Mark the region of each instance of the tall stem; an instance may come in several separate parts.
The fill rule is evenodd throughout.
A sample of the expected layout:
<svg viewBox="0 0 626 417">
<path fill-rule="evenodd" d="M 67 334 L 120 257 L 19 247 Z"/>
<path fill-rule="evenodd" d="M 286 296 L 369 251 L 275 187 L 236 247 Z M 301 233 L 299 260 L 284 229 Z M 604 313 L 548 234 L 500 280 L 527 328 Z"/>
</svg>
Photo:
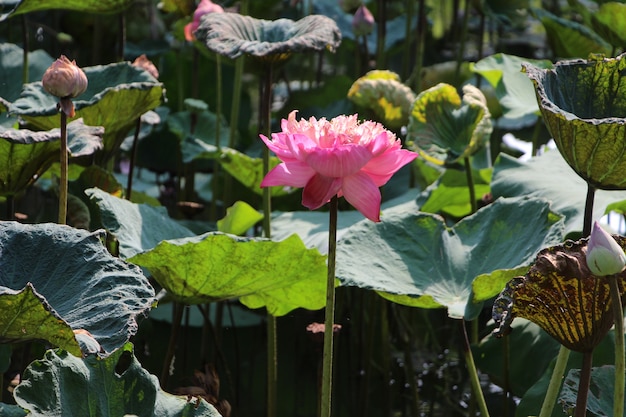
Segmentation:
<svg viewBox="0 0 626 417">
<path fill-rule="evenodd" d="M 170 337 L 168 345 L 168 348 L 164 362 L 160 378 L 161 388 L 166 389 L 172 361 L 175 355 L 176 346 L 178 338 L 178 334 L 181 326 L 181 322 L 184 310 L 184 305 L 180 303 L 176 302 L 173 305 L 173 317 Z"/>
<path fill-rule="evenodd" d="M 67 116 L 64 111 L 61 111 L 60 126 L 61 141 L 60 150 L 60 171 L 61 171 L 59 187 L 59 203 L 58 224 L 66 224 L 67 215 L 68 185 L 68 157 L 67 134 Z"/>
<path fill-rule="evenodd" d="M 471 165 L 469 157 L 465 157 L 464 160 L 465 169 L 470 201 L 471 211 L 472 214 L 477 211 L 477 204 L 475 190 Z"/>
<path fill-rule="evenodd" d="M 626 373 L 625 364 L 624 331 L 623 307 L 622 307 L 620 291 L 618 283 L 618 275 L 607 277 L 609 279 L 610 291 L 613 307 L 615 326 L 614 325 L 615 337 L 615 375 L 614 398 L 614 407 L 613 416 L 623 416 L 624 410 L 625 371 Z"/>
<path fill-rule="evenodd" d="M 583 358 L 582 367 L 580 373 L 578 391 L 574 417 L 585 417 L 586 415 L 587 403 L 590 386 L 593 355 L 593 351 L 583 352 Z"/>
<path fill-rule="evenodd" d="M 592 185 L 588 183 L 587 193 L 585 206 L 584 217 L 584 221 L 582 237 L 586 237 L 590 235 L 592 226 L 593 208 L 594 205 L 595 189 Z"/>
<path fill-rule="evenodd" d="M 322 381 L 320 407 L 320 417 L 330 417 L 332 408 L 332 377 L 334 326 L 335 292 L 335 280 L 336 246 L 337 223 L 338 211 L 338 199 L 336 195 L 330 200 L 329 209 L 329 229 L 328 252 L 328 266 L 325 317 L 322 375 Z"/>
<path fill-rule="evenodd" d="M 557 400 L 567 363 L 569 358 L 570 350 L 561 345 L 552 374 L 540 412 L 539 417 L 548 417 L 552 415 L 552 412 Z"/>
<path fill-rule="evenodd" d="M 238 126 L 241 97 L 243 69 L 244 67 L 244 57 L 241 57 L 236 60 L 235 65 L 231 108 L 229 129 L 230 127 L 228 147 L 235 148 Z M 225 207 L 231 206 L 231 191 L 233 178 L 227 173 L 225 173 L 223 203 Z"/>
<path fill-rule="evenodd" d="M 489 417 L 489 414 L 484 396 L 481 387 L 477 369 L 474 361 L 468 336 L 464 320 L 459 320 L 463 337 L 463 347 L 465 359 L 469 375 L 473 393 L 479 408 L 481 417 Z"/>
<path fill-rule="evenodd" d="M 221 133 L 221 124 L 222 102 L 222 79 L 221 56 L 220 54 L 216 54 L 216 82 L 217 86 L 216 109 L 216 118 L 215 141 L 214 143 L 219 154 L 221 147 L 220 141 Z M 217 220 L 217 198 L 219 170 L 220 166 L 218 162 L 214 161 L 213 167 L 212 196 L 209 215 L 211 220 L 213 221 Z"/>
<path fill-rule="evenodd" d="M 21 17 L 22 22 L 23 58 L 22 78 L 23 84 L 28 83 L 29 79 L 29 62 L 28 57 L 29 45 L 28 20 L 25 13 Z"/>
<path fill-rule="evenodd" d="M 267 417 L 275 417 L 277 414 L 277 370 L 278 361 L 277 346 L 277 324 L 276 317 L 268 313 L 267 316 L 267 356 L 268 354 L 267 363 Z"/>
<path fill-rule="evenodd" d="M 135 131 L 132 144 L 128 175 L 127 182 L 127 192 L 126 196 L 127 200 L 131 201 L 132 189 L 132 185 L 135 165 L 136 161 L 138 142 L 138 138 L 140 133 L 141 127 L 141 116 L 136 121 Z"/>
<path fill-rule="evenodd" d="M 461 40 L 459 44 L 459 48 L 457 52 L 457 58 L 455 74 L 455 81 L 459 83 L 460 79 L 461 67 L 464 61 L 463 58 L 464 55 L 467 37 L 467 32 L 469 20 L 470 8 L 470 4 L 469 0 L 465 0 L 464 5 L 463 19 L 461 31 Z"/>
</svg>

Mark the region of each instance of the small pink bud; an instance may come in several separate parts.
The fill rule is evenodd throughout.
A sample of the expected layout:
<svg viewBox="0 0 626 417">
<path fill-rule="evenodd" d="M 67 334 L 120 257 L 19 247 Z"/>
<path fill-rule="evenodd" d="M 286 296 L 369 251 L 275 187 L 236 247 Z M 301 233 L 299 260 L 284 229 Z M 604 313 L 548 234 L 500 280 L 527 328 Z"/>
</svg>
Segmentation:
<svg viewBox="0 0 626 417">
<path fill-rule="evenodd" d="M 626 256 L 623 249 L 610 234 L 605 231 L 597 222 L 595 222 L 588 242 L 586 259 L 589 270 L 596 276 L 606 276 L 620 273 L 626 265 Z"/>
<path fill-rule="evenodd" d="M 43 86 L 46 91 L 51 94 L 62 99 L 74 98 L 85 92 L 88 84 L 88 80 L 83 70 L 76 65 L 75 61 L 71 61 L 63 55 L 53 63 L 46 71 L 43 76 L 42 81 Z"/>
<path fill-rule="evenodd" d="M 356 36 L 364 36 L 370 34 L 373 30 L 375 23 L 374 17 L 370 11 L 362 4 L 356 11 L 354 15 L 352 24 L 353 32 Z"/>
<path fill-rule="evenodd" d="M 145 54 L 138 57 L 133 61 L 132 65 L 139 67 L 151 74 L 155 79 L 158 79 L 159 73 L 155 65 L 147 58 Z"/>
<path fill-rule="evenodd" d="M 194 12 L 193 21 L 186 25 L 184 29 L 185 37 L 187 41 L 192 41 L 196 38 L 193 34 L 198 27 L 200 23 L 201 18 L 205 15 L 211 13 L 223 13 L 224 9 L 219 5 L 215 4 L 210 0 L 201 0 L 198 6 Z"/>
</svg>

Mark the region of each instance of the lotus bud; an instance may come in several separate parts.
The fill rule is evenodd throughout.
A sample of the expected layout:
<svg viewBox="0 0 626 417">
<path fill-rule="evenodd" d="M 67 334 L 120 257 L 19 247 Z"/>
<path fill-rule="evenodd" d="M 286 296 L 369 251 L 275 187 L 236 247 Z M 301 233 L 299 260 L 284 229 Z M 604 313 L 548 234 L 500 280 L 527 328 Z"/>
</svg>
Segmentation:
<svg viewBox="0 0 626 417">
<path fill-rule="evenodd" d="M 133 61 L 132 65 L 139 67 L 151 74 L 155 79 L 158 79 L 159 73 L 155 65 L 147 58 L 145 54 L 138 57 Z"/>
<path fill-rule="evenodd" d="M 589 270 L 596 276 L 606 276 L 620 273 L 626 265 L 626 256 L 623 249 L 610 234 L 605 231 L 597 222 L 595 222 L 588 242 L 586 259 Z"/>
<path fill-rule="evenodd" d="M 192 41 L 196 38 L 193 33 L 198 27 L 200 23 L 201 18 L 205 15 L 211 13 L 223 13 L 224 9 L 219 5 L 214 3 L 210 0 L 201 0 L 198 6 L 194 12 L 193 21 L 185 26 L 184 31 L 185 37 L 187 41 Z"/>
<path fill-rule="evenodd" d="M 42 79 L 44 89 L 49 93 L 60 98 L 74 98 L 85 92 L 88 84 L 88 80 L 83 70 L 76 65 L 75 61 L 71 61 L 63 55 L 53 63 L 45 72 Z"/>
<path fill-rule="evenodd" d="M 375 23 L 372 13 L 368 10 L 366 6 L 362 4 L 356 11 L 354 15 L 352 24 L 353 32 L 355 36 L 365 36 L 372 33 Z"/>
</svg>

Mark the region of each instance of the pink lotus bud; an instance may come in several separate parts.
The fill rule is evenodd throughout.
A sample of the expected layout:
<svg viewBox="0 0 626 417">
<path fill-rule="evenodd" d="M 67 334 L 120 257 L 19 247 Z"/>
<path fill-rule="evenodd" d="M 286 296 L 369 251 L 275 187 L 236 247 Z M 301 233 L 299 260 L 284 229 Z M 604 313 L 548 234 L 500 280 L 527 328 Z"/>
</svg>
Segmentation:
<svg viewBox="0 0 626 417">
<path fill-rule="evenodd" d="M 73 98 L 85 92 L 88 84 L 88 80 L 83 70 L 76 65 L 75 61 L 71 61 L 63 55 L 53 63 L 46 71 L 43 76 L 42 81 L 44 89 L 49 93 L 60 98 Z"/>
<path fill-rule="evenodd" d="M 159 73 L 155 65 L 147 58 L 145 54 L 142 54 L 142 55 L 136 58 L 132 65 L 139 67 L 151 74 L 155 79 L 158 79 L 159 75 Z"/>
<path fill-rule="evenodd" d="M 354 36 L 364 36 L 370 34 L 373 30 L 375 23 L 374 18 L 372 14 L 365 6 L 366 5 L 361 5 L 357 10 L 354 15 L 352 24 Z"/>
<path fill-rule="evenodd" d="M 626 256 L 623 249 L 610 234 L 605 231 L 597 222 L 595 222 L 588 242 L 586 259 L 589 270 L 596 276 L 606 276 L 620 273 L 626 265 Z"/>
<path fill-rule="evenodd" d="M 194 13 L 193 21 L 185 26 L 184 30 L 185 36 L 186 41 L 192 41 L 196 38 L 193 34 L 198 27 L 200 23 L 201 18 L 205 15 L 211 13 L 223 13 L 224 9 L 219 5 L 215 4 L 210 0 L 202 0 L 199 4 Z"/>
</svg>

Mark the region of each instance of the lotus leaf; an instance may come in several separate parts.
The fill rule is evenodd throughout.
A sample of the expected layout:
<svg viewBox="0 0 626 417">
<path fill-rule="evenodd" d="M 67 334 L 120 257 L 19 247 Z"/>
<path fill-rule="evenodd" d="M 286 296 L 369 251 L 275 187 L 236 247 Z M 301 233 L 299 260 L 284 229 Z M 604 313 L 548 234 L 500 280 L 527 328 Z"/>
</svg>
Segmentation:
<svg viewBox="0 0 626 417">
<path fill-rule="evenodd" d="M 8 43 L 0 43 L 0 79 L 4 81 L 0 85 L 0 112 L 6 111 L 11 102 L 15 100 L 20 96 L 23 80 L 23 74 L 22 70 L 23 64 L 23 50 L 19 46 Z M 44 50 L 39 50 L 28 53 L 28 82 L 40 80 L 46 69 L 51 65 L 54 60 Z"/>
<path fill-rule="evenodd" d="M 209 50 L 233 59 L 245 54 L 261 59 L 276 60 L 282 60 L 286 58 L 292 53 L 299 52 L 329 50 L 334 51 L 339 45 L 341 41 L 341 33 L 334 20 L 322 15 L 309 15 L 297 21 L 293 21 L 289 19 L 279 19 L 272 21 L 258 19 L 248 16 L 232 13 L 211 13 L 204 16 L 195 34 L 196 38 L 203 41 Z"/>
<path fill-rule="evenodd" d="M 24 190 L 46 171 L 54 162 L 59 160 L 60 154 L 60 132 L 58 128 L 43 132 L 35 132 L 25 129 L 5 129 L 0 126 L 0 196 L 14 195 Z M 75 157 L 93 154 L 97 150 L 102 148 L 102 142 L 103 128 L 84 125 L 82 118 L 71 122 L 67 125 L 68 147 L 71 155 Z"/>
<path fill-rule="evenodd" d="M 307 249 L 297 235 L 293 235 L 280 242 L 257 238 L 242 238 L 217 232 L 210 232 L 196 237 L 163 241 L 153 249 L 134 256 L 128 260 L 147 269 L 152 275 L 176 300 L 188 304 L 197 304 L 236 298 L 249 308 L 266 307 L 269 313 L 275 316 L 283 316 L 295 308 L 320 309 L 325 305 L 326 287 L 326 258 L 314 249 Z"/>
<path fill-rule="evenodd" d="M 200 398 L 189 401 L 184 397 L 174 396 L 161 390 L 157 378 L 143 369 L 133 354 L 132 344 L 128 343 L 105 359 L 100 359 L 93 355 L 83 359 L 72 356 L 61 350 L 48 350 L 42 359 L 37 360 L 29 365 L 22 376 L 20 384 L 15 388 L 15 399 L 20 406 L 30 411 L 29 416 L 36 417 L 93 416 L 106 417 L 116 417 L 128 415 L 135 415 L 139 417 L 221 417 L 215 408 Z M 127 360 L 131 363 L 122 371 L 118 367 L 121 362 Z"/>
<path fill-rule="evenodd" d="M 74 100 L 77 117 L 82 117 L 87 125 L 103 126 L 105 130 L 103 138 L 104 144 L 103 150 L 98 153 L 97 158 L 102 162 L 109 160 L 119 148 L 129 130 L 135 126 L 138 118 L 144 113 L 157 107 L 161 102 L 163 94 L 163 86 L 147 72 L 127 62 L 83 68 L 89 82 L 86 92 Z M 39 129 L 48 130 L 59 126 L 59 117 L 57 107 L 57 98 L 47 93 L 43 88 L 41 81 L 24 85 L 21 97 L 9 106 L 9 112 L 19 116 Z"/>
<path fill-rule="evenodd" d="M 491 119 L 484 95 L 475 87 L 468 85 L 463 87 L 463 100 L 458 94 L 454 86 L 447 84 L 441 83 L 420 93 L 414 102 L 409 121 L 407 137 L 409 147 L 419 152 L 425 159 L 438 165 L 453 164 L 462 161 L 482 148 L 491 135 L 492 129 Z"/>
<path fill-rule="evenodd" d="M 591 23 L 593 30 L 614 47 L 619 48 L 626 45 L 626 4 L 615 2 L 602 3 L 598 10 L 591 15 Z"/>
<path fill-rule="evenodd" d="M 237 201 L 234 205 L 228 208 L 225 217 L 217 222 L 218 231 L 235 235 L 242 235 L 263 218 L 263 215 L 248 204 L 242 201 Z"/>
<path fill-rule="evenodd" d="M 375 70 L 369 72 L 364 76 L 356 80 L 348 92 L 348 98 L 356 104 L 372 110 L 380 122 L 386 126 L 393 129 L 398 129 L 408 123 L 409 115 L 411 111 L 411 107 L 415 99 L 415 95 L 410 88 L 401 83 L 398 75 L 390 71 Z"/>
<path fill-rule="evenodd" d="M 382 211 L 382 223 L 361 222 L 350 228 L 338 243 L 337 252 L 337 276 L 343 285 L 356 286 L 377 291 L 384 297 L 399 303 L 425 308 L 447 307 L 449 317 L 472 319 L 480 310 L 473 302 L 473 282 L 477 276 L 499 270 L 515 268 L 530 264 L 538 250 L 547 244 L 559 242 L 562 236 L 562 220 L 549 210 L 547 201 L 533 198 L 499 199 L 449 228 L 439 216 L 418 212 L 415 202 L 405 203 Z"/>
<path fill-rule="evenodd" d="M 154 291 L 140 269 L 111 256 L 101 242 L 102 233 L 93 233 L 56 224 L 25 225 L 14 222 L 0 222 L 0 294 L 4 300 L 0 313 L 0 323 L 22 322 L 31 324 L 24 328 L 47 321 L 62 319 L 73 331 L 86 330 L 99 343 L 105 355 L 124 345 L 137 329 L 137 318 L 148 311 L 154 301 Z M 47 339 L 55 343 L 48 333 L 52 330 L 42 326 L 33 333 L 22 334 L 20 340 Z M 38 299 L 43 309 L 32 305 L 34 298 Z M 34 306 L 23 310 L 23 306 Z M 9 334 L 10 339 L 16 338 Z"/>
<path fill-rule="evenodd" d="M 15 6 L 11 11 L 0 15 L 0 23 L 12 16 L 38 11 L 53 9 L 75 10 L 87 13 L 114 13 L 122 11 L 132 4 L 132 0 L 20 0 L 13 2 Z"/>
<path fill-rule="evenodd" d="M 591 383 L 587 405 L 587 411 L 598 417 L 610 417 L 614 415 L 613 407 L 614 397 L 615 373 L 615 366 L 609 365 L 598 367 L 591 368 Z M 563 409 L 571 409 L 575 407 L 580 377 L 580 369 L 571 369 L 568 373 L 563 383 L 563 387 L 558 401 L 563 405 Z"/>
</svg>

